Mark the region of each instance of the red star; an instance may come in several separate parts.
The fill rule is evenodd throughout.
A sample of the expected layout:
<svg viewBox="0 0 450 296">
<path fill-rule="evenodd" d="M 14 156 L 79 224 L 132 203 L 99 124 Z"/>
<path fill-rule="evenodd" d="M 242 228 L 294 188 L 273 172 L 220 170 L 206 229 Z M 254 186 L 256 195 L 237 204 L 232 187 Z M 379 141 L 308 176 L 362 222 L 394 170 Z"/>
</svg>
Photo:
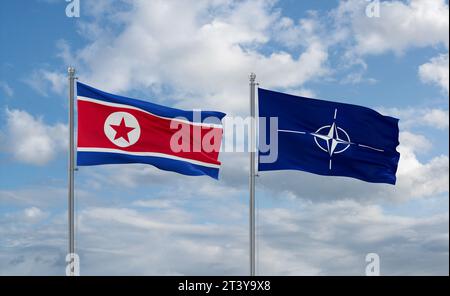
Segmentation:
<svg viewBox="0 0 450 296">
<path fill-rule="evenodd" d="M 116 132 L 114 139 L 115 140 L 122 138 L 129 143 L 129 140 L 128 135 L 131 131 L 135 129 L 135 128 L 130 127 L 126 126 L 124 119 L 124 117 L 123 116 L 119 125 L 110 125 Z"/>
</svg>

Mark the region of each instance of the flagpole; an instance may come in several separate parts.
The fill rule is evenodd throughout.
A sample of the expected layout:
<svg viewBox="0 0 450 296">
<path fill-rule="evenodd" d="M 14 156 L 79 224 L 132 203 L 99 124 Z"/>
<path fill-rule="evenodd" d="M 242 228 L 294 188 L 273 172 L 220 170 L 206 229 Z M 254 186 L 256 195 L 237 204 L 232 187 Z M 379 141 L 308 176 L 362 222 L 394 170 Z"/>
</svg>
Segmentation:
<svg viewBox="0 0 450 296">
<path fill-rule="evenodd" d="M 74 173 L 75 167 L 74 158 L 75 154 L 74 137 L 74 98 L 75 78 L 75 68 L 69 66 L 68 70 L 69 90 L 69 154 L 68 177 L 68 213 L 69 247 L 70 260 L 72 261 L 68 263 L 71 265 L 70 271 L 70 275 L 73 276 L 75 275 L 73 260 L 74 260 L 73 256 L 75 253 L 75 232 L 74 209 Z"/>
<path fill-rule="evenodd" d="M 256 75 L 252 72 L 249 77 L 250 81 L 250 112 L 251 116 L 250 131 L 250 177 L 249 184 L 250 198 L 249 202 L 250 218 L 249 224 L 250 230 L 250 275 L 255 277 L 255 248 L 255 243 L 256 239 L 255 230 L 255 175 L 256 177 L 255 168 L 255 159 L 256 143 L 255 120 L 256 122 L 255 113 L 255 90 L 256 82 L 255 84 Z"/>
</svg>

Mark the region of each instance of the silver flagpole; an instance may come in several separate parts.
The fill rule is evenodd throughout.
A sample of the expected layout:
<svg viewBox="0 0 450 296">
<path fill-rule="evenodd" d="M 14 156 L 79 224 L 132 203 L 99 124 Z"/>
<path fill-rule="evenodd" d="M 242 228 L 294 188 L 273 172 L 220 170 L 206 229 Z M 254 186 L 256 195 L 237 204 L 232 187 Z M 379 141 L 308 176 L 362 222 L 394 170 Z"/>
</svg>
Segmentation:
<svg viewBox="0 0 450 296">
<path fill-rule="evenodd" d="M 249 205 L 250 211 L 250 219 L 249 223 L 250 229 L 250 275 L 255 277 L 255 243 L 256 239 L 255 230 L 255 171 L 255 159 L 256 143 L 255 120 L 256 122 L 255 113 L 255 88 L 256 84 L 255 83 L 256 75 L 252 72 L 249 77 L 250 79 L 250 111 L 251 115 L 250 134 L 250 178 L 249 182 L 250 192 L 250 201 Z"/>
<path fill-rule="evenodd" d="M 69 66 L 68 70 L 69 88 L 69 157 L 68 180 L 68 203 L 69 247 L 69 252 L 71 260 L 70 265 L 70 275 L 73 276 L 75 275 L 73 257 L 75 253 L 75 236 L 74 205 L 74 173 L 75 167 L 74 158 L 75 154 L 74 137 L 74 102 L 75 74 L 75 68 Z"/>
</svg>

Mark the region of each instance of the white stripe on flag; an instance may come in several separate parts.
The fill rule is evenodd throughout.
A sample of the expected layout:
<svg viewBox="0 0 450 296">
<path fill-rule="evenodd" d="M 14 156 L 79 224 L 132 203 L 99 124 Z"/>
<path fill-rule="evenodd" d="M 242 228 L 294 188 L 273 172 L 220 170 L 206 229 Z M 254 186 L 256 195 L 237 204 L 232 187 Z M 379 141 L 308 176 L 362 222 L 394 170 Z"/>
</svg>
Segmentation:
<svg viewBox="0 0 450 296">
<path fill-rule="evenodd" d="M 145 156 L 158 157 L 187 162 L 197 165 L 219 169 L 220 165 L 205 162 L 176 156 L 162 153 L 150 152 L 133 152 L 125 151 L 118 149 L 104 148 L 82 147 L 78 147 L 76 151 L 83 152 L 96 152 L 113 153 L 117 153 L 138 156 Z"/>
</svg>

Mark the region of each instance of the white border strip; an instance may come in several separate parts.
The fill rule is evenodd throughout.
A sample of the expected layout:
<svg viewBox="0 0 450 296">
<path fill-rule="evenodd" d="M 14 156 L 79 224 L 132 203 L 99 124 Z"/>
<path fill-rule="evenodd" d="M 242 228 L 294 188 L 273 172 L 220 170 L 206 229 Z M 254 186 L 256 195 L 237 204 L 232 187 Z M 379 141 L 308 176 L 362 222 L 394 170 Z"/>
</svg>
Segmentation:
<svg viewBox="0 0 450 296">
<path fill-rule="evenodd" d="M 94 152 L 115 153 L 126 154 L 130 155 L 141 156 L 148 156 L 166 158 L 175 160 L 188 162 L 197 165 L 219 169 L 220 165 L 208 163 L 196 160 L 180 157 L 166 154 L 162 153 L 150 152 L 131 152 L 118 149 L 104 148 L 79 147 L 78 146 L 77 151 L 82 152 Z"/>
<path fill-rule="evenodd" d="M 385 151 L 382 149 L 380 149 L 369 146 L 361 144 L 358 144 L 358 146 L 365 148 L 371 149 L 376 151 L 383 152 Z"/>
<path fill-rule="evenodd" d="M 287 130 L 279 129 L 278 132 L 292 133 L 301 134 L 306 134 L 306 132 L 296 131 L 291 130 Z"/>
<path fill-rule="evenodd" d="M 223 129 L 223 126 L 221 125 L 205 123 L 197 122 L 193 122 L 176 118 L 163 117 L 137 107 L 124 104 L 114 103 L 108 102 L 101 100 L 86 97 L 82 96 L 78 96 L 77 99 L 81 101 L 84 101 L 103 105 L 111 107 L 124 108 L 131 109 L 143 112 L 162 119 L 171 120 L 179 122 L 196 126 L 199 126 L 207 128 L 212 128 Z"/>
</svg>

